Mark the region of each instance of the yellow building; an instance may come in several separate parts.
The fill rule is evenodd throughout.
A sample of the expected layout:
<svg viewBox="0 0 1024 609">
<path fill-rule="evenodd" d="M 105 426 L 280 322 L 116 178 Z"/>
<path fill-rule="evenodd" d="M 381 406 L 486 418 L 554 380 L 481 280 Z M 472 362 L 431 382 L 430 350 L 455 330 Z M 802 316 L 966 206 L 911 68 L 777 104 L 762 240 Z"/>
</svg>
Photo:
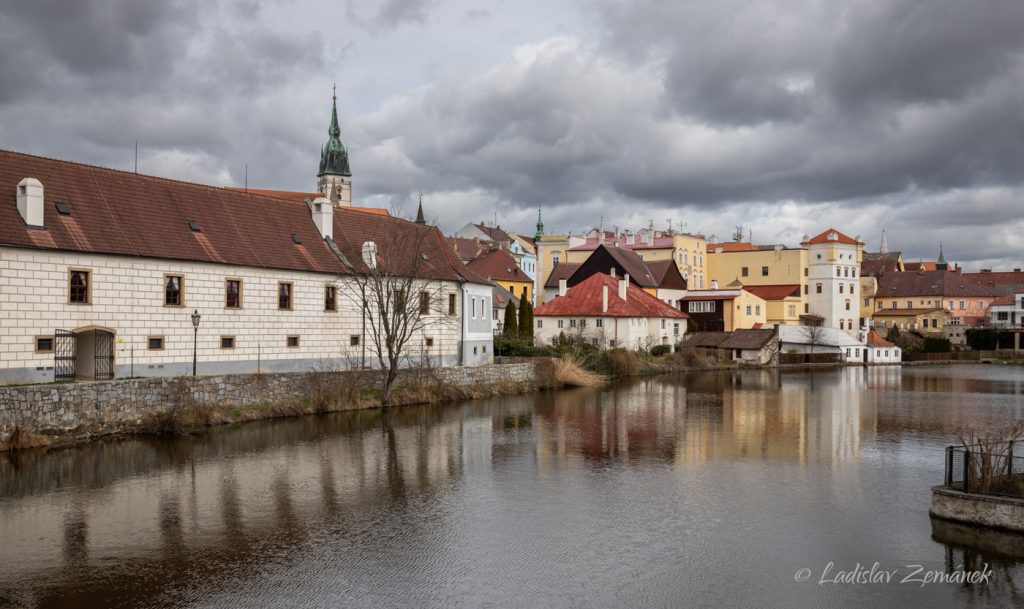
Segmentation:
<svg viewBox="0 0 1024 609">
<path fill-rule="evenodd" d="M 860 307 L 860 314 L 861 318 L 872 318 L 876 307 L 875 299 L 878 289 L 878 280 L 873 276 L 864 276 L 863 273 L 860 279 L 861 296 Z"/>
<path fill-rule="evenodd" d="M 894 308 L 880 309 L 873 312 L 873 327 L 881 329 L 897 327 L 901 330 L 914 331 L 924 334 L 942 334 L 945 323 L 945 311 L 941 308 L 925 307 L 927 308 L 910 308 L 898 309 Z M 880 333 L 885 334 L 884 329 Z"/>
<path fill-rule="evenodd" d="M 767 302 L 742 288 L 721 290 L 691 290 L 682 301 L 683 309 L 689 316 L 688 331 L 732 331 L 736 329 L 749 329 L 767 323 Z"/>
<path fill-rule="evenodd" d="M 708 245 L 707 270 L 710 286 L 725 287 L 737 281 L 745 288 L 759 286 L 766 289 L 761 295 L 771 302 L 769 310 L 769 323 L 799 324 L 799 315 L 807 313 L 808 282 L 807 277 L 807 250 L 803 248 L 790 248 L 782 246 L 758 246 L 748 243 L 713 243 Z"/>
<path fill-rule="evenodd" d="M 532 302 L 533 290 L 533 280 L 517 265 L 515 260 L 509 252 L 503 248 L 499 248 L 469 262 L 466 266 L 479 275 L 496 283 L 507 290 L 518 298 L 527 300 Z"/>
<path fill-rule="evenodd" d="M 561 262 L 570 262 L 567 255 L 573 242 L 582 243 L 583 239 L 566 235 L 546 235 L 538 234 L 535 239 L 537 262 L 535 277 L 536 304 L 541 305 L 545 299 L 545 292 L 544 287 L 548 280 L 554 267 Z"/>
</svg>

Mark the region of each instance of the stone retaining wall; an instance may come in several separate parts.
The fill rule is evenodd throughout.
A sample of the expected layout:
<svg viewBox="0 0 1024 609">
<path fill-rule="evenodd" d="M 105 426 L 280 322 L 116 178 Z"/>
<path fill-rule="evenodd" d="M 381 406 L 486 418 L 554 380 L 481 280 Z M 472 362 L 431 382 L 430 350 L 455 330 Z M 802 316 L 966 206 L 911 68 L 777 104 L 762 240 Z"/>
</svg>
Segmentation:
<svg viewBox="0 0 1024 609">
<path fill-rule="evenodd" d="M 265 404 L 294 404 L 310 400 L 315 386 L 341 387 L 362 375 L 364 382 L 376 383 L 376 372 L 326 372 L 245 374 L 197 377 L 161 377 L 110 381 L 0 387 L 0 434 L 16 425 L 31 433 L 58 434 L 89 426 L 110 431 L 139 424 L 146 413 L 155 413 L 179 406 L 186 401 L 223 406 L 249 406 Z M 399 378 L 399 385 L 426 378 L 432 383 L 461 387 L 474 387 L 513 383 L 538 382 L 538 360 L 510 364 L 440 368 L 426 371 L 406 370 Z"/>
<path fill-rule="evenodd" d="M 1024 532 L 1024 499 L 975 493 L 965 493 L 947 486 L 937 486 L 932 488 L 933 492 L 931 506 L 929 511 L 930 515 L 937 518 L 997 529 Z"/>
</svg>

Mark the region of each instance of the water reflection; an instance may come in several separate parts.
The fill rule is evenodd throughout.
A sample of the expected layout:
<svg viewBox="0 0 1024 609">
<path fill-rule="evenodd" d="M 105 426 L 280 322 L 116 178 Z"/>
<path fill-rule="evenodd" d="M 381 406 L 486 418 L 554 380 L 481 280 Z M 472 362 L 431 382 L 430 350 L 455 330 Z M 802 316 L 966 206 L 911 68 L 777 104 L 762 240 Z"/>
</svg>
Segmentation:
<svg viewBox="0 0 1024 609">
<path fill-rule="evenodd" d="M 925 600 L 939 606 L 963 606 L 978 598 L 1018 601 L 1023 571 L 1013 538 L 988 539 L 947 527 L 931 530 L 927 517 L 928 487 L 941 476 L 941 449 L 958 426 L 1024 417 L 1017 369 L 977 366 L 904 368 L 886 367 L 798 372 L 756 370 L 669 376 L 625 382 L 602 390 L 585 389 L 443 406 L 318 416 L 222 429 L 196 438 L 128 440 L 0 459 L 0 606 L 170 606 L 477 605 L 634 605 L 725 604 L 892 606 Z M 795 586 L 792 568 L 826 562 L 874 559 L 923 561 L 941 568 L 987 560 L 997 568 L 1002 584 L 980 589 L 826 589 Z M 678 571 L 685 564 L 704 564 L 711 572 Z"/>
</svg>

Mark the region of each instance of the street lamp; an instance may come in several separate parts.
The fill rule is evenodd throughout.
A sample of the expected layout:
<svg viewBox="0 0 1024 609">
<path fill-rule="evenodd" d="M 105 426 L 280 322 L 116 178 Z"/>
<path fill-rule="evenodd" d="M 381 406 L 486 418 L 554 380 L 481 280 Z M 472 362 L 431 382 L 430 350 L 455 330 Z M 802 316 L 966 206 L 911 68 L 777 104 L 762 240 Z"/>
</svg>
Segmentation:
<svg viewBox="0 0 1024 609">
<path fill-rule="evenodd" d="M 200 324 L 201 316 L 196 309 L 192 314 L 191 319 L 194 330 L 194 341 L 193 364 L 193 376 L 196 377 L 197 357 L 197 340 L 198 328 Z"/>
</svg>

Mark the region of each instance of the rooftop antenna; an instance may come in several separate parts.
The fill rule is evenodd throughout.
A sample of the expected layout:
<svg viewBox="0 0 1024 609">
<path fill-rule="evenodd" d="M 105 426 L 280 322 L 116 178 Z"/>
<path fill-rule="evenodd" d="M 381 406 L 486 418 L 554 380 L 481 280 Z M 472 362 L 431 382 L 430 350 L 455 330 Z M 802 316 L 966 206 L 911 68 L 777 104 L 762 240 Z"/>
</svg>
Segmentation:
<svg viewBox="0 0 1024 609">
<path fill-rule="evenodd" d="M 247 163 L 245 164 L 244 179 L 244 190 L 246 193 L 248 192 L 247 187 L 248 180 L 247 179 Z"/>
<path fill-rule="evenodd" d="M 134 172 L 134 173 L 138 174 L 138 142 L 136 139 L 135 143 Z"/>
</svg>

